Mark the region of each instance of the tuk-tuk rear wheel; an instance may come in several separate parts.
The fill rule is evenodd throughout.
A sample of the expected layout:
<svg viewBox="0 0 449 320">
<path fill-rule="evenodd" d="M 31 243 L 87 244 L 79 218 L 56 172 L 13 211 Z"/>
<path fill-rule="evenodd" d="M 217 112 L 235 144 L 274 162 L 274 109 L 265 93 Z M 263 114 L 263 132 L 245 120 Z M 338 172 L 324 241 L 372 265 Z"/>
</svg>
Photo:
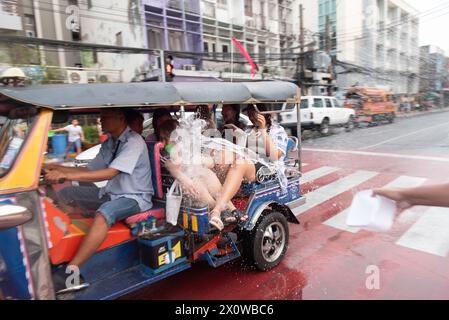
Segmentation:
<svg viewBox="0 0 449 320">
<path fill-rule="evenodd" d="M 245 250 L 245 256 L 248 262 L 253 265 L 258 269 L 262 271 L 268 271 L 279 265 L 285 255 L 288 248 L 289 236 L 289 232 L 287 219 L 282 213 L 275 211 L 271 211 L 260 217 L 259 221 L 247 239 Z"/>
</svg>

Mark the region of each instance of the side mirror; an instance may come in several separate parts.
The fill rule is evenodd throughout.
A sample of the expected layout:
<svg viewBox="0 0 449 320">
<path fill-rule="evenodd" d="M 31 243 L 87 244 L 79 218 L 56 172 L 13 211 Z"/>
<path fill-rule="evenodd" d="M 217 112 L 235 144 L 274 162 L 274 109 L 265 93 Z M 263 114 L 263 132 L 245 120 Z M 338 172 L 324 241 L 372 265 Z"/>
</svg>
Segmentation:
<svg viewBox="0 0 449 320">
<path fill-rule="evenodd" d="M 32 213 L 26 208 L 21 206 L 9 204 L 0 205 L 0 230 L 3 230 L 15 227 L 24 224 L 32 219 Z"/>
</svg>

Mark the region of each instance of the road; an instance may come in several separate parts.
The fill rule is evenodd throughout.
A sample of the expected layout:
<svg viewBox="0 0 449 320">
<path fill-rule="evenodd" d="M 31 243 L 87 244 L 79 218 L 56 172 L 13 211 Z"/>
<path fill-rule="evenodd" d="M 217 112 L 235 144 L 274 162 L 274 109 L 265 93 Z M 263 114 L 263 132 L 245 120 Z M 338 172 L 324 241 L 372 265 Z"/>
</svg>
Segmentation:
<svg viewBox="0 0 449 320">
<path fill-rule="evenodd" d="M 189 270 L 140 291 L 126 298 L 139 299 L 309 299 L 449 299 L 449 209 L 417 207 L 407 210 L 399 216 L 391 230 L 386 233 L 373 233 L 346 226 L 345 220 L 353 195 L 358 191 L 382 186 L 399 187 L 408 187 L 447 181 L 449 174 L 449 113 L 445 112 L 398 120 L 395 124 L 356 130 L 350 133 L 342 132 L 329 137 L 305 140 L 303 144 L 303 163 L 302 191 L 307 199 L 307 203 L 295 211 L 302 225 L 290 225 L 290 245 L 285 259 L 276 269 L 265 273 L 244 269 L 238 262 L 214 270 L 205 264 L 197 264 Z"/>
</svg>

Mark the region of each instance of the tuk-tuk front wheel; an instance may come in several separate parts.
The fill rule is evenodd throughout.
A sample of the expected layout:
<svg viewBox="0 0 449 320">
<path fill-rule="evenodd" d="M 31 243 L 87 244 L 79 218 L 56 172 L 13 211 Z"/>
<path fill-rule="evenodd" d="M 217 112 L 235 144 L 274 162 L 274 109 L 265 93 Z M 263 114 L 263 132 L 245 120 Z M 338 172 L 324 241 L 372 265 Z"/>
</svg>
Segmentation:
<svg viewBox="0 0 449 320">
<path fill-rule="evenodd" d="M 252 232 L 246 248 L 247 257 L 253 265 L 262 271 L 267 271 L 272 269 L 278 265 L 282 260 L 288 248 L 289 234 L 288 223 L 286 218 L 283 214 L 274 211 L 262 216 L 255 228 Z"/>
</svg>

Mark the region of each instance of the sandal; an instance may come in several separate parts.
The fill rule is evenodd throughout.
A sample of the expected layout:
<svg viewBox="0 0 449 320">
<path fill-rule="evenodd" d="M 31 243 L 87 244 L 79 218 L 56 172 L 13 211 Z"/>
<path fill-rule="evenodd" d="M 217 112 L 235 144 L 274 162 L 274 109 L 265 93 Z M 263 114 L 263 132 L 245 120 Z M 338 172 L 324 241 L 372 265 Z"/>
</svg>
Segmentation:
<svg viewBox="0 0 449 320">
<path fill-rule="evenodd" d="M 222 216 L 221 216 L 224 221 L 228 223 L 235 223 L 239 225 L 240 225 L 247 221 L 248 220 L 248 216 L 242 213 L 240 210 L 237 209 L 233 211 L 232 212 L 228 210 L 224 212 L 223 212 Z"/>
<path fill-rule="evenodd" d="M 209 223 L 211 225 L 220 231 L 222 231 L 224 229 L 224 225 L 222 221 L 219 217 L 215 216 L 213 217 L 211 217 Z"/>
</svg>

